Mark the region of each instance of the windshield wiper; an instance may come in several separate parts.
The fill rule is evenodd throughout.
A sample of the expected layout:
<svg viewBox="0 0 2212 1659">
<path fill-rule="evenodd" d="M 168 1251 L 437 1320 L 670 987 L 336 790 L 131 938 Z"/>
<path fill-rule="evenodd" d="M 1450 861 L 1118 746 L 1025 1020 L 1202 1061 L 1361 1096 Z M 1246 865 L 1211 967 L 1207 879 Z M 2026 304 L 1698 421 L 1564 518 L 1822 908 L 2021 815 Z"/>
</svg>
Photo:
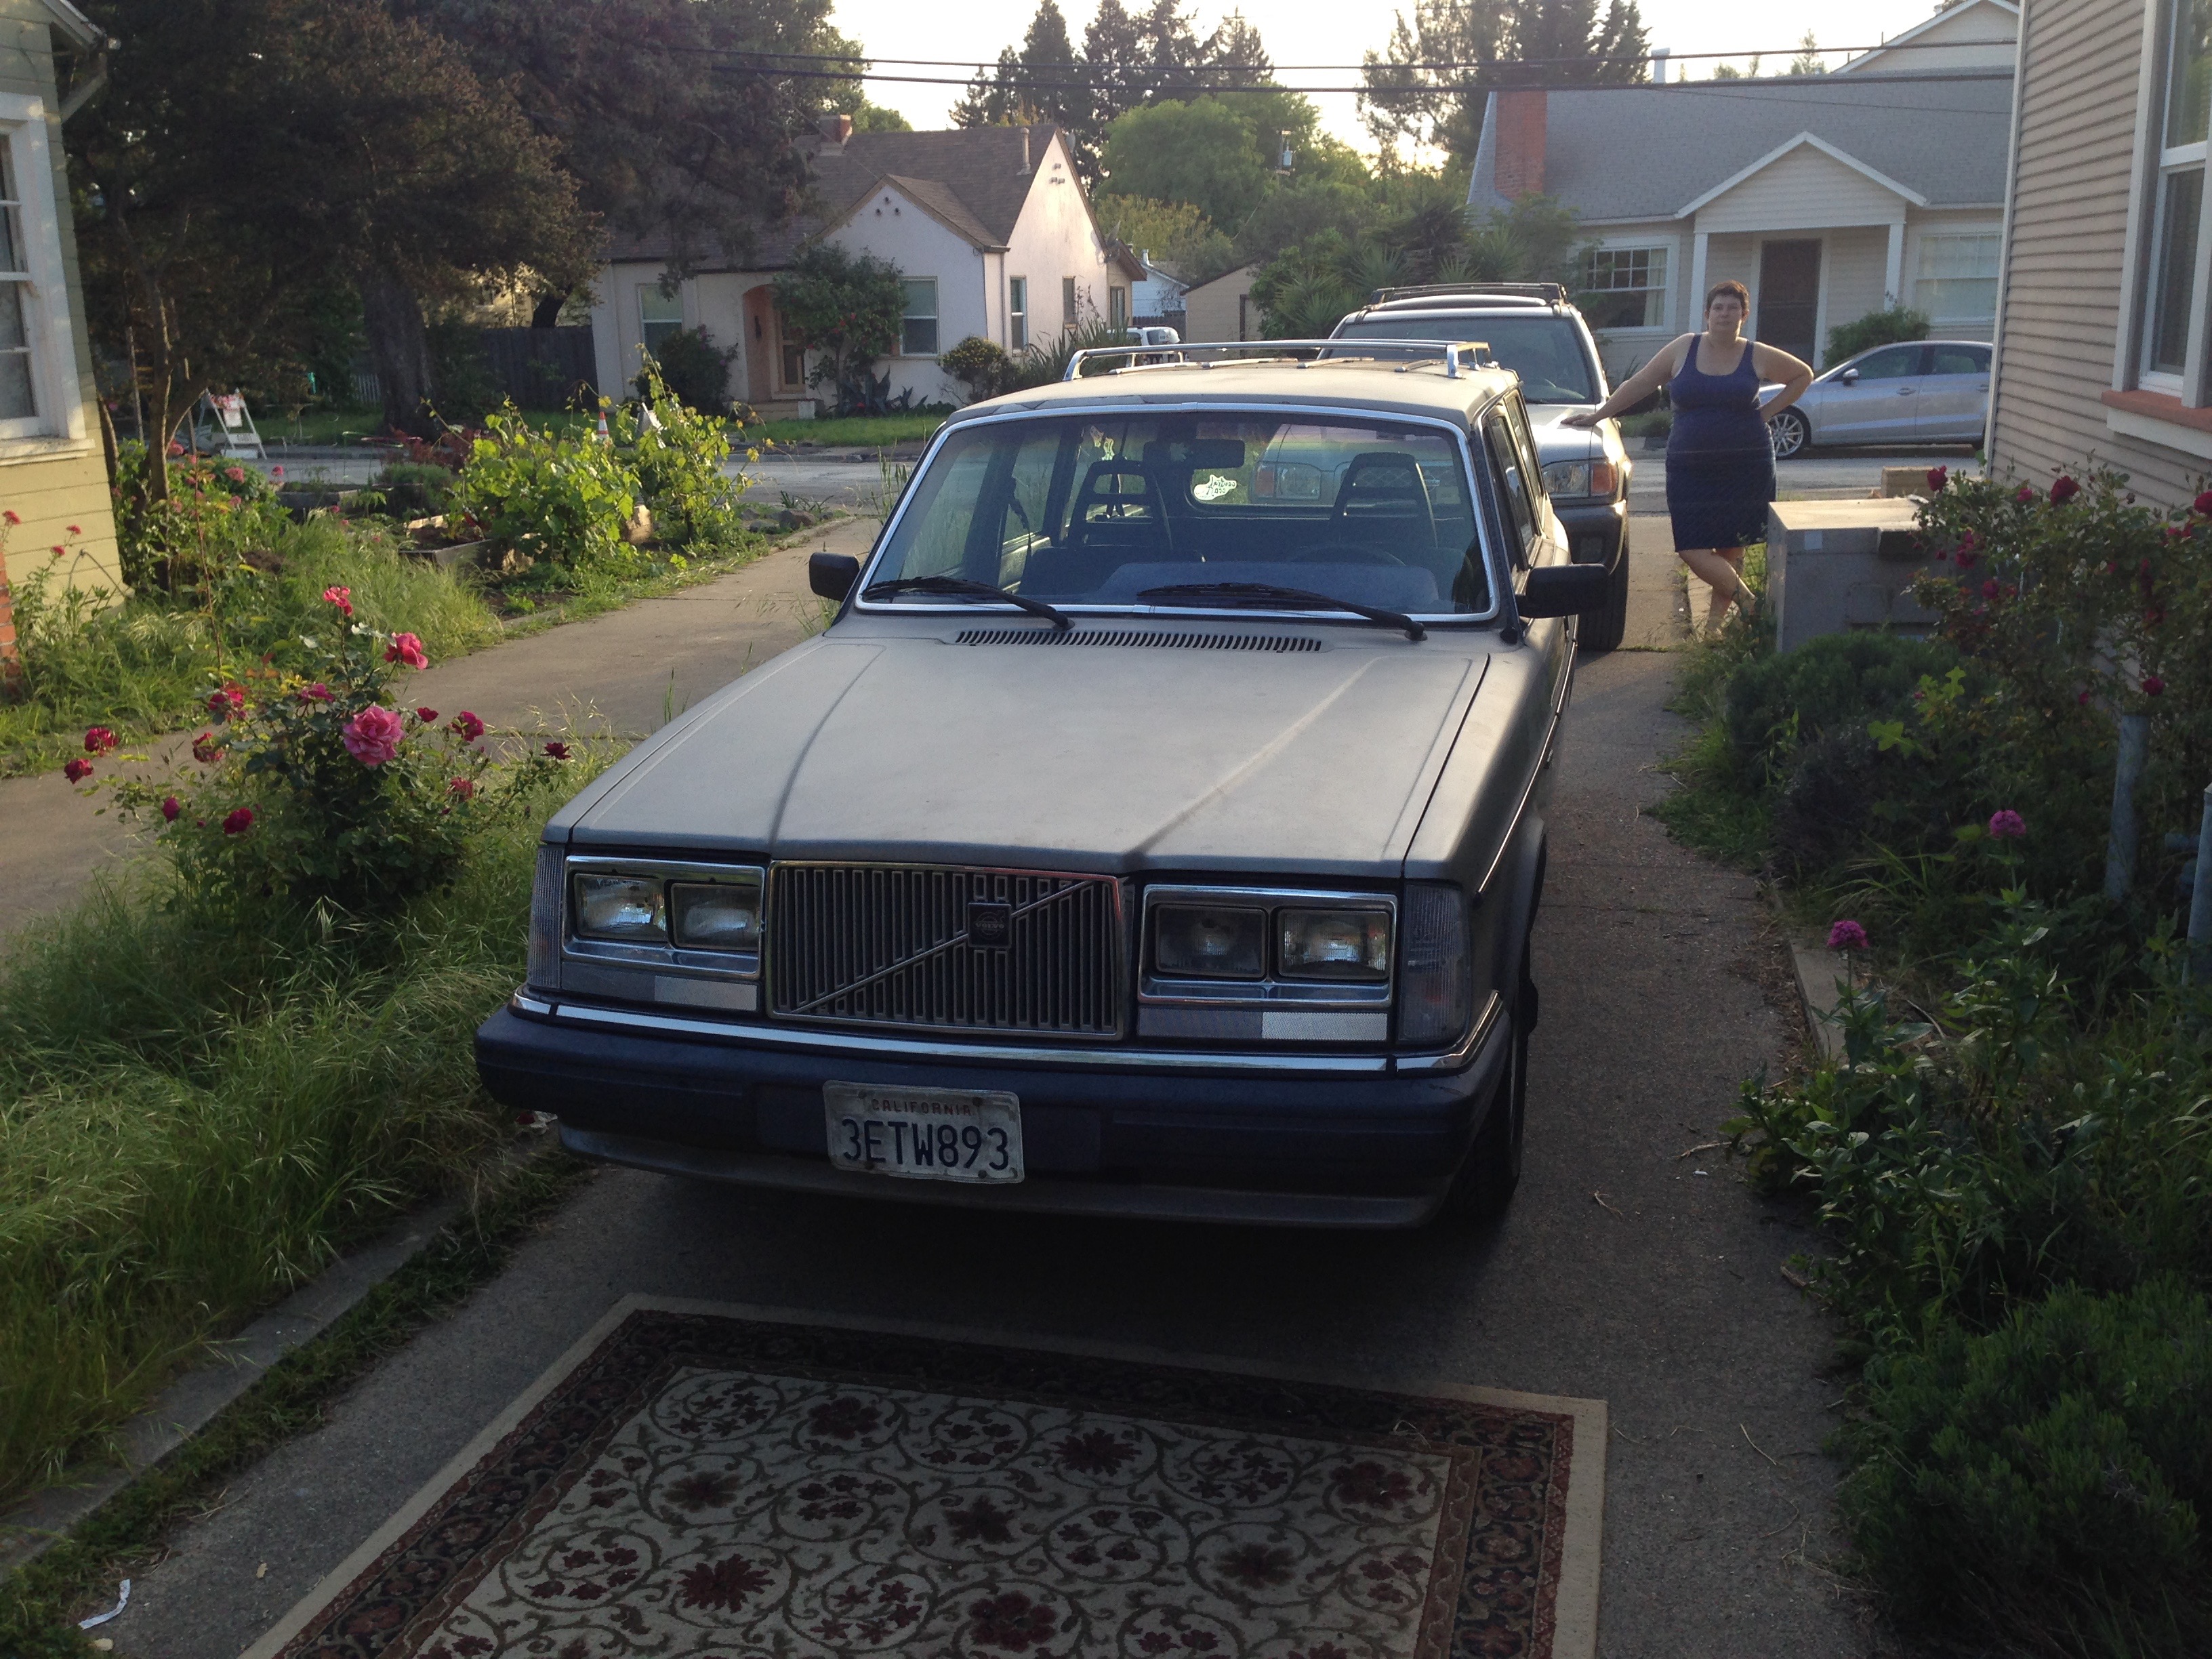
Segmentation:
<svg viewBox="0 0 2212 1659">
<path fill-rule="evenodd" d="M 867 600 L 886 599 L 902 592 L 920 592 L 949 598 L 969 598 L 1003 602 L 1045 618 L 1063 631 L 1073 628 L 1073 620 L 1059 609 L 1038 599 L 1007 591 L 986 582 L 945 575 L 931 575 L 897 579 L 872 585 L 861 595 Z"/>
<path fill-rule="evenodd" d="M 1139 591 L 1138 599 L 1188 605 L 1257 605 L 1264 608 L 1316 607 L 1343 611 L 1402 630 L 1409 640 L 1425 640 L 1427 631 L 1422 624 L 1403 613 L 1297 588 L 1259 582 L 1176 583 Z"/>
</svg>

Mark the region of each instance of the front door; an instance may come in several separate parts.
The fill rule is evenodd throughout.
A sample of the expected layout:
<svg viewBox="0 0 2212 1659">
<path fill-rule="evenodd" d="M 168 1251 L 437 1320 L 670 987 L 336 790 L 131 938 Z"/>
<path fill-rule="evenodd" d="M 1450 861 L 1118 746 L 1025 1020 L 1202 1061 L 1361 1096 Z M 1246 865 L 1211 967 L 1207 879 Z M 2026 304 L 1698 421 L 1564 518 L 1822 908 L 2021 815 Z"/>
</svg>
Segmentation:
<svg viewBox="0 0 2212 1659">
<path fill-rule="evenodd" d="M 745 401 L 757 406 L 769 402 L 776 396 L 775 377 L 779 344 L 773 309 L 773 289 L 765 283 L 747 290 L 744 297 L 743 353 Z"/>
<path fill-rule="evenodd" d="M 1762 246 L 1757 316 L 1753 337 L 1764 344 L 1788 352 L 1810 364 L 1817 364 L 1817 331 L 1821 248 L 1819 240 L 1767 241 Z"/>
</svg>

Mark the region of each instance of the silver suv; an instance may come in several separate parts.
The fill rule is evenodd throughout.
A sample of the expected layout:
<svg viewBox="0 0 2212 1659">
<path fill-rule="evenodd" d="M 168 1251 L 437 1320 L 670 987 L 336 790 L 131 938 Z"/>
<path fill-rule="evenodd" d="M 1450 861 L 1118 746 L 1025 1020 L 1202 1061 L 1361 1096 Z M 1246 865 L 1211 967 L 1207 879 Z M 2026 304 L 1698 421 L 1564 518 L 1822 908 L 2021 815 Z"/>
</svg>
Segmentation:
<svg viewBox="0 0 2212 1659">
<path fill-rule="evenodd" d="M 1566 531 L 1574 562 L 1605 564 L 1611 579 L 1607 606 L 1583 621 L 1580 644 L 1585 651 L 1608 651 L 1619 646 L 1625 632 L 1628 585 L 1629 528 L 1627 497 L 1632 465 L 1613 420 L 1593 430 L 1565 426 L 1565 415 L 1603 402 L 1610 391 L 1594 339 L 1582 314 L 1558 283 L 1460 284 L 1377 289 L 1370 305 L 1343 318 L 1334 337 L 1465 339 L 1486 343 L 1497 363 L 1516 373 L 1535 435 L 1547 494 Z"/>
</svg>

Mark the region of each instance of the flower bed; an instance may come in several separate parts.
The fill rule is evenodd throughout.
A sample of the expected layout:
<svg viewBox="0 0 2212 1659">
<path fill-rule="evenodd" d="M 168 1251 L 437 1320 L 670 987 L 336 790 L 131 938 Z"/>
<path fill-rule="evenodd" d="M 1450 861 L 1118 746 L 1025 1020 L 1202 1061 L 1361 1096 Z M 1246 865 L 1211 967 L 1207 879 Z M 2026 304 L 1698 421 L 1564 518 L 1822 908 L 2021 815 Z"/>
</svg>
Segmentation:
<svg viewBox="0 0 2212 1659">
<path fill-rule="evenodd" d="M 1756 1183 L 1802 1194 L 1819 1208 L 1826 1248 L 1808 1269 L 1863 1370 L 1835 1449 L 1846 1463 L 1842 1505 L 1861 1566 L 1908 1620 L 1942 1633 L 2031 1653 L 2182 1656 L 2212 1651 L 2212 986 L 2189 979 L 2179 934 L 2202 793 L 2212 762 L 2212 493 L 2180 514 L 2146 509 L 2106 472 L 2035 489 L 1938 472 L 1919 519 L 1934 568 L 1917 595 L 1942 621 L 1930 641 L 1840 635 L 1777 658 L 1747 625 L 1701 651 L 1685 679 L 1686 707 L 1705 726 L 1676 763 L 1686 787 L 1664 809 L 1678 835 L 1766 869 L 1796 915 L 1852 964 L 1838 1012 L 1844 1056 L 1772 1085 L 1747 1085 L 1730 1133 Z M 2130 828 L 2113 840 L 2115 771 L 2126 732 L 2142 757 Z"/>
</svg>

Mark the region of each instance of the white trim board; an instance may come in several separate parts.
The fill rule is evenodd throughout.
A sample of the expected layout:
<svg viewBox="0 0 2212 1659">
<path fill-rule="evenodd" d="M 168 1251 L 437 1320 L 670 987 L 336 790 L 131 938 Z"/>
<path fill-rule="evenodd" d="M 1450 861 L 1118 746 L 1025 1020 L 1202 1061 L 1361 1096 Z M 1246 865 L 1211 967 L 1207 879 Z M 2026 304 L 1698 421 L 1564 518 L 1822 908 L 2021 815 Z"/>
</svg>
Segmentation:
<svg viewBox="0 0 2212 1659">
<path fill-rule="evenodd" d="M 1698 210 L 1800 148 L 1809 146 L 1919 208 L 1930 206 L 1928 198 L 1883 173 L 1809 131 L 1802 131 L 1675 210 L 1675 218 L 1692 217 Z"/>
</svg>

